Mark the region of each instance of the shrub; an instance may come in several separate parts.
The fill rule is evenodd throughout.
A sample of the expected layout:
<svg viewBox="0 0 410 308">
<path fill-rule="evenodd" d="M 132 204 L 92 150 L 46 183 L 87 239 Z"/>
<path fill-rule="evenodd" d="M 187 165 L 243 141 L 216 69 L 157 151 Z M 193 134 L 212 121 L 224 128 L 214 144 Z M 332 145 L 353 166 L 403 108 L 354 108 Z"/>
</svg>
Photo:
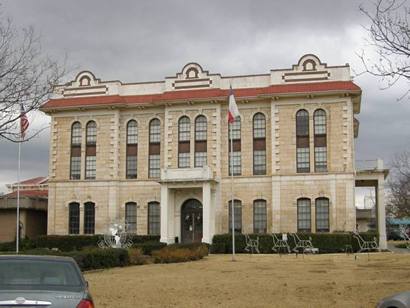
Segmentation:
<svg viewBox="0 0 410 308">
<path fill-rule="evenodd" d="M 398 248 L 407 249 L 410 244 L 404 243 L 399 243 L 401 244 L 396 244 L 395 247 Z"/>
<path fill-rule="evenodd" d="M 133 243 L 132 248 L 137 248 L 141 249 L 142 253 L 145 255 L 152 255 L 152 252 L 156 250 L 159 250 L 164 247 L 167 246 L 165 243 L 157 242 L 144 242 L 146 243 L 141 242 L 141 243 L 134 244 Z"/>
<path fill-rule="evenodd" d="M 153 256 L 156 263 L 174 263 L 192 261 L 201 259 L 208 254 L 208 249 L 209 251 L 208 245 L 204 244 L 174 244 L 152 252 L 152 256 Z"/>
<path fill-rule="evenodd" d="M 129 261 L 130 265 L 139 265 L 148 264 L 152 263 L 151 259 L 152 259 L 150 256 L 144 255 L 142 249 L 140 248 L 130 248 L 128 249 Z"/>
<path fill-rule="evenodd" d="M 299 239 L 307 239 L 312 238 L 312 243 L 314 247 L 319 248 L 319 253 L 331 253 L 344 252 L 346 249 L 346 245 L 351 245 L 353 251 L 359 251 L 359 246 L 357 240 L 353 238 L 351 233 L 346 233 L 338 232 L 336 233 L 298 233 Z M 211 253 L 232 253 L 232 238 L 231 234 L 221 234 L 214 236 L 211 248 Z M 259 239 L 259 249 L 261 253 L 273 253 L 272 249 L 273 243 L 272 238 L 270 234 L 252 234 L 250 235 L 254 240 L 258 235 Z M 242 253 L 246 252 L 244 249 L 246 245 L 245 236 L 242 234 L 235 234 L 235 252 Z M 378 235 L 375 233 L 360 233 L 364 240 L 373 240 L 374 236 L 378 242 Z M 291 250 L 296 246 L 292 236 L 288 235 L 288 242 Z M 277 234 L 278 238 L 282 238 L 282 234 Z"/>
</svg>

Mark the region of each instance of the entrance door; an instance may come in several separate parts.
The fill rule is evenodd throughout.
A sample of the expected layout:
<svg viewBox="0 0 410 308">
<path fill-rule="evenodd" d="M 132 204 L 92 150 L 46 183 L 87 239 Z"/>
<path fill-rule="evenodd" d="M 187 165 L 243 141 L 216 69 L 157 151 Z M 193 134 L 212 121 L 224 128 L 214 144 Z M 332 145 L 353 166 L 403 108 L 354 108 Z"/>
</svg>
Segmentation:
<svg viewBox="0 0 410 308">
<path fill-rule="evenodd" d="M 185 201 L 181 208 L 181 242 L 186 243 L 201 242 L 202 238 L 203 228 L 203 220 L 202 203 L 195 199 L 190 199 Z"/>
</svg>

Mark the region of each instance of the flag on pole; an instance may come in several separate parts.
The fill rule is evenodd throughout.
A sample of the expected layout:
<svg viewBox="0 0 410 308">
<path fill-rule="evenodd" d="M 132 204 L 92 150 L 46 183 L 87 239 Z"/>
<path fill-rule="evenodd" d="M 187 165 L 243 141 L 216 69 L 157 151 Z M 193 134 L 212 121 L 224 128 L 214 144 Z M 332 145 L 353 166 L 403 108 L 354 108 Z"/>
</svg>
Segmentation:
<svg viewBox="0 0 410 308">
<path fill-rule="evenodd" d="M 234 119 L 240 116 L 240 115 L 235 99 L 233 92 L 232 87 L 230 87 L 229 101 L 228 118 L 228 122 L 230 123 L 232 123 L 236 120 Z"/>
<path fill-rule="evenodd" d="M 21 109 L 20 112 L 20 130 L 21 138 L 24 139 L 25 137 L 25 133 L 29 126 L 29 122 L 27 117 L 26 112 L 24 109 L 24 108 L 23 104 L 20 104 Z"/>
</svg>

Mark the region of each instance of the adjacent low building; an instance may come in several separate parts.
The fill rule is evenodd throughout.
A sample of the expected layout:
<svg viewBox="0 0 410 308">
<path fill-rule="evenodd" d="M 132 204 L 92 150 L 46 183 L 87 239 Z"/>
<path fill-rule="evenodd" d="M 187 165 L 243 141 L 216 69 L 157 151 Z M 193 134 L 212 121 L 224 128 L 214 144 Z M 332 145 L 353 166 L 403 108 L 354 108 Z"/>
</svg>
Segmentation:
<svg viewBox="0 0 410 308">
<path fill-rule="evenodd" d="M 235 231 L 244 233 L 353 231 L 356 225 L 355 194 L 356 177 L 354 139 L 358 136 L 359 122 L 355 117 L 360 111 L 362 90 L 351 79 L 349 65 L 329 66 L 314 55 L 303 55 L 292 68 L 271 70 L 266 73 L 255 75 L 224 76 L 206 71 L 198 63 L 188 63 L 175 75 L 156 82 L 125 83 L 118 81 L 102 81 L 88 71 L 80 72 L 73 81 L 56 87 L 55 97 L 42 106 L 42 110 L 51 116 L 48 234 L 90 234 L 107 232 L 109 225 L 115 222 L 124 222 L 129 232 L 140 234 L 160 234 L 163 242 L 211 242 L 214 234 L 229 232 L 232 228 L 229 203 L 232 197 L 231 174 L 234 178 L 233 193 L 235 212 Z M 241 115 L 232 125 L 232 152 L 229 141 L 227 115 L 227 99 L 232 86 Z M 378 217 L 381 242 L 385 242 L 384 219 L 384 200 L 379 198 Z M 377 179 L 379 196 L 383 195 L 384 175 L 370 173 L 372 179 Z M 368 174 L 364 173 L 359 180 L 365 181 Z"/>
</svg>

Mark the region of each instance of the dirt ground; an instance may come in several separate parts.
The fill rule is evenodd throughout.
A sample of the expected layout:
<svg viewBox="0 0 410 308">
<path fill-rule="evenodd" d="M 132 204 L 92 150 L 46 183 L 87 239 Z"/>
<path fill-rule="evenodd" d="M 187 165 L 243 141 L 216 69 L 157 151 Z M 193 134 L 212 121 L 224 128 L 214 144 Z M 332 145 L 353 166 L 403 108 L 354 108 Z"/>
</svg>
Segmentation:
<svg viewBox="0 0 410 308">
<path fill-rule="evenodd" d="M 296 255 L 237 255 L 237 261 L 232 263 L 230 255 L 211 255 L 200 261 L 175 264 L 155 264 L 114 269 L 85 273 L 97 307 L 302 307 L 373 307 L 382 298 L 401 291 L 410 290 L 410 254 L 376 253 L 358 255 L 356 260 L 354 255 L 311 255 L 294 257 Z"/>
</svg>

